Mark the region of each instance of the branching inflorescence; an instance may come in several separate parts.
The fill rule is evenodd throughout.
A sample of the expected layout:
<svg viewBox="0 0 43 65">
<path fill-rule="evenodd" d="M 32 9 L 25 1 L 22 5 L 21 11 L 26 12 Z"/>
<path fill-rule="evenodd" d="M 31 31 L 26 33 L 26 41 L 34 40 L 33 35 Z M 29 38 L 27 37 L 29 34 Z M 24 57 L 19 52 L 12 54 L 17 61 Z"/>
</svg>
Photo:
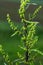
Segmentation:
<svg viewBox="0 0 43 65">
<path fill-rule="evenodd" d="M 24 55 L 22 56 L 22 54 L 19 53 L 18 51 L 17 53 L 19 58 L 18 60 L 16 60 L 16 65 L 22 64 L 21 63 L 25 64 L 25 65 L 34 65 L 34 59 L 36 55 L 31 56 L 32 52 L 37 52 L 39 54 L 43 55 L 43 53 L 42 52 L 36 49 L 33 49 L 34 44 L 36 44 L 38 40 L 38 36 L 36 36 L 35 31 L 36 31 L 36 26 L 37 26 L 38 22 L 34 22 L 32 21 L 36 16 L 42 7 L 42 6 L 40 6 L 34 11 L 33 15 L 30 16 L 30 14 L 29 14 L 29 21 L 28 21 L 25 19 L 25 12 L 26 12 L 26 8 L 28 6 L 27 3 L 30 3 L 30 0 L 21 0 L 20 4 L 21 2 L 20 9 L 19 9 L 19 15 L 20 15 L 21 21 L 23 25 L 21 28 L 20 31 L 17 26 L 14 25 L 14 22 L 11 21 L 9 13 L 7 14 L 7 20 L 12 30 L 14 30 L 14 34 L 13 35 L 11 35 L 11 37 L 17 34 L 21 35 L 21 39 L 23 41 L 24 44 L 23 44 L 23 46 L 21 46 L 19 45 L 20 49 L 24 50 Z M 3 50 L 0 50 L 3 51 Z M 41 62 L 40 65 L 41 65 Z M 1 52 L 3 54 L 2 52 Z M 9 62 L 7 61 L 7 62 Z M 30 5 L 30 4 L 29 4 Z M 22 34 L 22 35 L 21 34 Z M 1 49 L 1 48 L 0 49 Z M 5 55 L 5 54 L 4 55 Z"/>
</svg>

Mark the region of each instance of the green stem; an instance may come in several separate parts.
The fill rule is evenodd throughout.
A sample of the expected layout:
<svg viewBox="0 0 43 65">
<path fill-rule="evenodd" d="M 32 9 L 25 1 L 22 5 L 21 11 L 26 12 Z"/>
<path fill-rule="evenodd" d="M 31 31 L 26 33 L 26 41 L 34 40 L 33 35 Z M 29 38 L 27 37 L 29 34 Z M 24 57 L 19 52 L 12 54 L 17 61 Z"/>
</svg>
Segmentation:
<svg viewBox="0 0 43 65">
<path fill-rule="evenodd" d="M 25 39 L 24 42 L 24 43 L 26 47 L 25 55 L 25 59 L 26 63 L 28 62 L 28 56 L 29 58 L 28 53 L 28 45 L 26 43 L 27 40 Z M 27 24 L 24 20 L 24 26 L 25 28 L 24 32 L 25 38 L 28 38 L 27 37 Z M 27 65 L 28 64 L 26 64 L 26 65 Z"/>
</svg>

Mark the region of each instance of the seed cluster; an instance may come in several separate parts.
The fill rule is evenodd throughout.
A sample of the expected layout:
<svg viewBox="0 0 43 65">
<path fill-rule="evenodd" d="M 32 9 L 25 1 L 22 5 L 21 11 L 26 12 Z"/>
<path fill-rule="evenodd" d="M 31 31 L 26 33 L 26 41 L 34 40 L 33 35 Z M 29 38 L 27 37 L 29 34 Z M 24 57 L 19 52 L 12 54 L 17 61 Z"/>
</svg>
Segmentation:
<svg viewBox="0 0 43 65">
<path fill-rule="evenodd" d="M 10 59 L 9 60 L 9 55 L 6 53 L 5 52 L 3 48 L 2 49 L 2 45 L 0 45 L 0 51 L 2 55 L 4 60 L 5 60 L 5 63 L 9 65 L 13 65 L 13 61 L 12 63 Z"/>
<path fill-rule="evenodd" d="M 28 2 L 30 2 L 30 0 L 21 0 L 21 3 L 19 11 L 20 17 L 22 20 L 25 18 L 25 8 Z"/>
</svg>

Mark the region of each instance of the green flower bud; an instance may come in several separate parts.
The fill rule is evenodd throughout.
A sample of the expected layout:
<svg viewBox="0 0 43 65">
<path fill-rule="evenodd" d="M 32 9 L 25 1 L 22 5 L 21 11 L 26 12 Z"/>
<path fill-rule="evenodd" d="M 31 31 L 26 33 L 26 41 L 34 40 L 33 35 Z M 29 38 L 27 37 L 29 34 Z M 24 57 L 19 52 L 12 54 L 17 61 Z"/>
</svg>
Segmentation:
<svg viewBox="0 0 43 65">
<path fill-rule="evenodd" d="M 20 18 L 22 18 L 22 14 L 20 14 Z"/>
<path fill-rule="evenodd" d="M 22 3 L 24 7 L 26 4 L 25 2 Z"/>
<path fill-rule="evenodd" d="M 26 12 L 25 11 L 24 7 L 22 10 L 22 13 Z"/>
<path fill-rule="evenodd" d="M 7 14 L 7 17 L 9 17 L 9 14 Z"/>
<path fill-rule="evenodd" d="M 24 1 L 25 0 L 21 0 L 21 5 Z"/>
<path fill-rule="evenodd" d="M 25 40 L 26 40 L 26 37 L 23 35 L 24 36 L 20 39 Z"/>
</svg>

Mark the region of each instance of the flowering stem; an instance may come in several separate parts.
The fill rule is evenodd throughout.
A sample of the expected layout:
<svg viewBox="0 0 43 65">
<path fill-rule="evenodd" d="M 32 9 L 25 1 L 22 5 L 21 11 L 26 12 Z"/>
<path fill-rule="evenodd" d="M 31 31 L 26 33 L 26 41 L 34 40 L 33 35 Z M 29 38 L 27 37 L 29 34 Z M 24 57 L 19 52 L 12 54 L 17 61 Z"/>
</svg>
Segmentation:
<svg viewBox="0 0 43 65">
<path fill-rule="evenodd" d="M 27 41 L 25 38 L 24 43 L 26 47 L 25 55 L 25 59 L 26 63 L 28 62 L 28 56 L 29 58 L 28 53 L 28 45 L 26 45 L 26 41 Z M 27 24 L 24 20 L 24 28 L 25 26 L 24 35 L 26 39 L 27 37 Z M 26 65 L 27 65 L 28 64 L 26 64 Z"/>
</svg>

